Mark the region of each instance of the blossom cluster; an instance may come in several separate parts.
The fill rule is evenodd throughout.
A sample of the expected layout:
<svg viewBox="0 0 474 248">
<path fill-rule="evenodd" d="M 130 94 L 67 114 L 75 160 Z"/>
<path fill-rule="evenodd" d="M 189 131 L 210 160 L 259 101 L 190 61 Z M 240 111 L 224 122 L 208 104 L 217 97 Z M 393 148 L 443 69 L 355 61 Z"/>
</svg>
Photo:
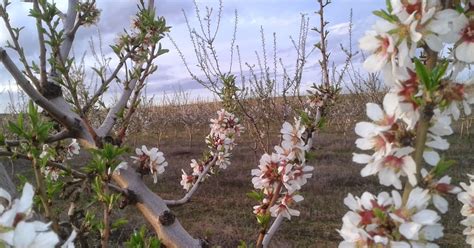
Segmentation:
<svg viewBox="0 0 474 248">
<path fill-rule="evenodd" d="M 157 183 L 158 175 L 163 174 L 168 163 L 165 158 L 163 153 L 158 148 L 154 147 L 149 150 L 144 144 L 141 148 L 136 148 L 135 150 L 136 156 L 131 156 L 133 163 L 138 164 L 138 168 L 137 171 L 144 175 L 149 174 L 153 175 L 154 183 Z M 118 168 L 122 168 L 122 167 L 126 168 L 126 163 L 122 162 Z"/>
<path fill-rule="evenodd" d="M 34 189 L 29 183 L 26 183 L 23 188 L 22 194 L 21 198 L 12 200 L 11 196 L 8 192 L 1 188 L 0 189 L 0 200 L 6 200 L 6 205 L 0 204 L 0 246 L 5 247 L 49 247 L 54 248 L 60 241 L 58 235 L 51 230 L 50 227 L 51 223 L 44 223 L 40 221 L 33 221 L 29 220 L 33 214 L 32 207 L 33 203 Z M 76 233 L 74 230 L 73 232 L 65 243 L 62 244 L 61 248 L 73 248 L 74 246 L 73 240 L 75 239 Z"/>
<path fill-rule="evenodd" d="M 470 184 L 461 183 L 461 186 L 465 191 L 458 194 L 458 200 L 462 202 L 463 204 L 461 211 L 462 216 L 467 217 L 460 223 L 466 227 L 463 232 L 464 235 L 466 235 L 466 243 L 474 247 L 474 182 L 474 175 L 468 175 L 470 178 Z"/>
<path fill-rule="evenodd" d="M 345 201 L 351 210 L 343 219 L 344 224 L 340 232 L 345 241 L 341 243 L 341 247 L 368 246 L 414 247 L 437 246 L 429 242 L 442 236 L 442 226 L 438 223 L 439 217 L 433 210 L 425 209 L 430 203 L 441 213 L 448 212 L 448 202 L 443 196 L 447 194 L 458 194 L 462 189 L 451 184 L 451 177 L 442 175 L 447 163 L 440 158 L 439 151 L 449 149 L 449 143 L 445 137 L 452 134 L 451 122 L 459 118 L 463 108 L 465 116 L 471 114 L 470 104 L 474 104 L 474 96 L 470 90 L 474 80 L 459 80 L 467 64 L 474 63 L 474 1 L 461 1 L 456 9 L 448 8 L 439 1 L 409 0 L 411 1 L 393 0 L 387 2 L 387 10 L 374 11 L 377 16 L 381 17 L 360 41 L 360 48 L 369 54 L 362 66 L 369 72 L 382 72 L 389 91 L 384 97 L 382 107 L 374 103 L 367 103 L 367 115 L 371 121 L 356 123 L 355 133 L 361 137 L 356 140 L 356 147 L 371 154 L 354 153 L 353 161 L 365 166 L 361 171 L 362 176 L 377 175 L 380 184 L 401 189 L 404 180 L 413 187 L 407 202 L 400 201 L 400 194 L 394 190 L 391 197 L 386 193 L 381 193 L 377 197 L 367 192 L 359 199 L 350 195 Z M 453 61 L 451 65 L 444 61 L 439 62 L 429 57 L 425 62 L 426 66 L 416 59 L 422 46 L 425 53 L 434 53 Z M 414 160 L 415 144 L 419 138 L 425 142 L 423 147 L 415 146 L 425 163 L 433 167 L 427 170 Z M 422 119 L 427 125 L 426 138 L 417 137 Z M 411 221 L 419 224 L 408 226 L 404 224 Z M 412 206 L 414 200 L 421 201 Z M 355 202 L 363 207 L 355 207 Z M 411 216 L 399 216 L 405 214 Z"/>
<path fill-rule="evenodd" d="M 202 176 L 203 181 L 209 174 L 206 172 L 204 176 L 203 174 L 209 165 L 211 170 L 226 169 L 230 164 L 230 160 L 231 152 L 235 145 L 235 138 L 243 131 L 243 127 L 240 123 L 239 118 L 223 109 L 217 111 L 217 119 L 210 119 L 210 132 L 206 139 L 206 143 L 209 149 L 209 156 L 202 160 L 197 160 L 193 159 L 190 164 L 193 172 L 189 176 L 183 169 L 182 172 L 181 184 L 185 190 L 189 191 L 192 186 L 197 182 L 198 178 Z"/>
<path fill-rule="evenodd" d="M 430 242 L 443 236 L 443 226 L 439 223 L 440 217 L 436 212 L 426 208 L 429 205 L 430 195 L 428 191 L 417 187 L 412 190 L 407 201 L 404 205 L 399 191 L 392 191 L 391 194 L 384 192 L 380 193 L 376 196 L 367 192 L 363 193 L 361 197 L 355 197 L 350 193 L 344 200 L 344 204 L 352 210 L 343 216 L 343 227 L 339 232 L 344 239 L 340 246 L 341 247 L 438 247 Z"/>
<path fill-rule="evenodd" d="M 42 151 L 39 156 L 40 159 L 44 159 L 48 161 L 60 161 L 62 156 L 56 157 L 56 152 L 47 144 L 43 144 Z M 41 167 L 41 171 L 44 176 L 54 181 L 57 181 L 62 171 L 58 168 L 47 165 Z M 63 153 L 65 153 L 65 158 L 68 160 L 72 159 L 74 155 L 79 155 L 80 151 L 80 146 L 77 141 L 77 139 L 72 139 L 70 144 L 68 145 Z"/>
<path fill-rule="evenodd" d="M 253 169 L 251 173 L 253 177 L 252 182 L 255 189 L 263 191 L 263 198 L 260 204 L 254 207 L 254 213 L 257 217 L 266 215 L 269 209 L 271 216 L 275 217 L 281 215 L 289 219 L 293 216 L 299 216 L 300 212 L 289 207 L 294 203 L 303 200 L 303 197 L 297 193 L 303 185 L 307 183 L 307 179 L 312 177 L 313 167 L 305 164 L 306 160 L 306 153 L 312 145 L 311 141 L 305 142 L 304 135 L 306 130 L 305 126 L 301 124 L 301 118 L 298 118 L 293 125 L 287 122 L 284 123 L 280 131 L 282 138 L 281 144 L 275 147 L 275 152 L 271 154 L 263 154 L 259 162 L 258 169 Z"/>
<path fill-rule="evenodd" d="M 412 61 L 416 54 L 416 48 L 425 44 L 434 51 L 441 51 L 444 43 L 454 43 L 454 57 L 457 62 L 472 63 L 474 45 L 471 38 L 471 27 L 466 20 L 473 5 L 472 1 L 464 5 L 465 11 L 461 13 L 452 9 L 442 9 L 439 1 L 423 1 L 419 0 L 409 1 L 389 0 L 391 12 L 385 12 L 385 17 L 374 25 L 373 30 L 368 32 L 360 41 L 360 45 L 363 50 L 373 53 L 364 62 L 365 69 L 372 72 L 380 70 L 384 71 L 384 78 L 386 83 L 390 88 L 383 101 L 383 108 L 373 103 L 367 103 L 367 115 L 373 122 L 361 122 L 356 125 L 355 132 L 361 137 L 356 142 L 357 147 L 363 150 L 372 150 L 374 154 L 354 154 L 353 161 L 366 165 L 361 172 L 361 176 L 378 175 L 381 184 L 401 189 L 401 177 L 407 177 L 409 182 L 413 186 L 417 185 L 416 164 L 412 157 L 414 143 L 416 136 L 416 127 L 421 115 L 420 106 L 428 101 L 423 93 L 429 90 L 415 72 L 416 68 Z M 449 144 L 444 137 L 453 133 L 451 126 L 451 119 L 458 119 L 460 115 L 459 104 L 463 105 L 466 116 L 471 113 L 469 104 L 474 103 L 474 96 L 465 89 L 472 81 L 459 83 L 455 81 L 456 72 L 453 66 L 449 77 L 440 81 L 437 90 L 437 94 L 431 94 L 429 98 L 433 107 L 427 138 L 423 155 L 425 162 L 433 166 L 439 165 L 440 156 L 436 150 L 445 150 L 449 149 Z M 470 60 L 461 54 L 471 54 Z"/>
</svg>

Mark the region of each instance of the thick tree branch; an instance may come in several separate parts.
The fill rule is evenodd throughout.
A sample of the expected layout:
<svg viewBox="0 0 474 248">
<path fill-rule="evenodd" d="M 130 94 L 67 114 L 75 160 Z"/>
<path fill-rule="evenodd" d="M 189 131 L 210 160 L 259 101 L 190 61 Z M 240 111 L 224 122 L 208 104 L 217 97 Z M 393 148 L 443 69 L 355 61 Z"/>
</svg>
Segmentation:
<svg viewBox="0 0 474 248">
<path fill-rule="evenodd" d="M 73 28 L 75 27 L 75 25 L 77 17 L 77 6 L 79 2 L 78 0 L 69 0 L 68 3 L 68 9 L 63 23 L 65 32 L 65 38 L 61 45 L 60 50 L 61 59 L 64 61 L 66 60 L 72 47 L 72 46 L 77 28 Z"/>
<path fill-rule="evenodd" d="M 97 135 L 100 137 L 105 137 L 111 131 L 113 127 L 116 123 L 119 113 L 125 108 L 130 97 L 135 87 L 138 80 L 136 79 L 132 79 L 125 87 L 123 90 L 122 94 L 119 99 L 115 105 L 111 107 L 104 121 L 101 125 L 97 130 Z"/>
<path fill-rule="evenodd" d="M 5 168 L 5 166 L 7 159 L 0 159 L 0 188 L 1 188 L 7 191 L 14 199 L 17 194 L 15 185 L 12 181 L 8 173 Z"/>
<path fill-rule="evenodd" d="M 140 177 L 131 167 L 127 169 L 119 169 L 119 174 L 114 172 L 113 179 L 121 188 L 126 190 L 136 197 L 137 202 L 135 205 L 143 215 L 148 222 L 152 225 L 159 238 L 166 247 L 201 247 L 201 243 L 198 239 L 194 239 L 181 225 L 171 212 L 163 200 L 148 188 Z"/>
<path fill-rule="evenodd" d="M 76 114 L 70 110 L 70 106 L 66 103 L 62 97 L 58 97 L 54 99 L 48 100 L 35 89 L 25 77 L 21 71 L 17 67 L 4 49 L 0 47 L 0 60 L 13 77 L 17 83 L 34 102 L 50 114 L 53 118 L 66 127 L 70 131 L 76 133 L 78 138 L 82 139 L 88 143 L 94 144 L 94 139 L 90 132 L 88 132 L 86 127 L 77 114 Z"/>
</svg>

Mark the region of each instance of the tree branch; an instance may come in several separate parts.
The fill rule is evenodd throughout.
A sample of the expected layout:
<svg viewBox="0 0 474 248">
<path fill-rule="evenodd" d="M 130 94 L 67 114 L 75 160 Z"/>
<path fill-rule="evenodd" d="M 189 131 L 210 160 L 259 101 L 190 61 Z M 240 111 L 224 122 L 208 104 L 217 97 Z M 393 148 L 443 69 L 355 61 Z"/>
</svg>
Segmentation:
<svg viewBox="0 0 474 248">
<path fill-rule="evenodd" d="M 178 200 L 164 200 L 165 204 L 169 206 L 176 206 L 181 205 L 188 202 L 191 198 L 192 196 L 197 190 L 200 184 L 204 179 L 210 169 L 215 163 L 217 160 L 217 156 L 214 156 L 206 165 L 203 170 L 203 171 L 199 176 L 195 183 L 194 183 L 192 188 L 188 191 L 184 197 Z"/>
<path fill-rule="evenodd" d="M 77 114 L 71 111 L 69 107 L 62 97 L 49 100 L 42 95 L 34 88 L 17 67 L 11 59 L 6 51 L 0 46 L 0 60 L 13 77 L 17 83 L 34 102 L 50 114 L 53 118 L 66 127 L 70 131 L 78 134 L 77 137 L 91 144 L 94 144 L 94 139 L 90 132 L 88 132 L 86 127 Z"/>
<path fill-rule="evenodd" d="M 64 40 L 61 45 L 60 50 L 61 59 L 64 61 L 66 60 L 72 47 L 72 46 L 77 28 L 74 28 L 76 22 L 77 16 L 77 8 L 76 8 L 79 2 L 78 0 L 69 0 L 68 3 L 68 8 L 67 12 L 66 17 L 63 24 L 64 25 L 65 35 Z"/>
<path fill-rule="evenodd" d="M 118 116 L 119 113 L 126 107 L 128 100 L 129 100 L 134 88 L 135 88 L 137 81 L 137 79 L 132 79 L 125 87 L 120 98 L 114 106 L 110 108 L 109 112 L 108 112 L 106 117 L 101 125 L 97 130 L 97 135 L 100 137 L 104 137 L 111 131 L 117 120 Z"/>
<path fill-rule="evenodd" d="M 278 230 L 284 219 L 283 215 L 281 214 L 280 213 L 272 224 L 268 231 L 264 237 L 262 244 L 263 247 L 268 247 L 270 243 L 270 242 L 277 230 Z"/>
<path fill-rule="evenodd" d="M 178 220 L 174 216 L 161 198 L 151 191 L 144 183 L 140 176 L 130 168 L 126 169 L 119 169 L 118 173 L 114 173 L 112 178 L 121 188 L 126 190 L 136 197 L 137 202 L 135 205 L 143 215 L 148 222 L 152 225 L 159 238 L 166 247 L 174 248 L 181 247 L 201 247 L 201 242 L 197 239 L 195 239 L 183 228 Z"/>
</svg>

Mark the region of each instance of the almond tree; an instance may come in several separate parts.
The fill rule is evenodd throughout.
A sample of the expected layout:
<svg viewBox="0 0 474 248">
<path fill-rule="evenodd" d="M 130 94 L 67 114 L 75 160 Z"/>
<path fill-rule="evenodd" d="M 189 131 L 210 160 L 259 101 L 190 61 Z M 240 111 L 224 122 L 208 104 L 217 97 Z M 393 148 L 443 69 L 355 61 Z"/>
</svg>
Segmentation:
<svg viewBox="0 0 474 248">
<path fill-rule="evenodd" d="M 356 140 L 356 147 L 369 153 L 354 153 L 353 161 L 364 166 L 360 176 L 377 176 L 380 184 L 396 188 L 390 192 L 383 192 L 376 194 L 365 192 L 359 197 L 350 194 L 344 199 L 344 203 L 350 210 L 343 218 L 343 225 L 339 232 L 344 239 L 338 247 L 439 247 L 435 242 L 444 236 L 444 227 L 440 221 L 443 215 L 450 210 L 447 198 L 451 194 L 458 194 L 458 198 L 464 205 L 461 214 L 467 218 L 460 223 L 466 226 L 464 233 L 468 244 L 474 247 L 473 237 L 472 204 L 472 178 L 470 174 L 471 185 L 460 184 L 466 192 L 460 193 L 462 188 L 452 185 L 448 170 L 454 163 L 443 158 L 439 153 L 449 149 L 449 141 L 445 138 L 453 133 L 452 122 L 458 120 L 462 109 L 467 116 L 471 114 L 470 104 L 474 103 L 472 80 L 463 78 L 461 72 L 474 62 L 473 23 L 473 13 L 474 1 L 407 1 L 394 0 L 386 2 L 386 8 L 373 13 L 381 19 L 360 39 L 360 47 L 369 54 L 362 66 L 369 72 L 382 72 L 385 84 L 390 90 L 384 95 L 382 106 L 375 103 L 366 103 L 366 113 L 370 120 L 357 123 L 355 127 L 355 133 L 361 137 Z"/>
<path fill-rule="evenodd" d="M 22 157 L 32 159 L 37 177 L 37 184 L 46 219 L 52 222 L 53 231 L 60 232 L 56 217 L 50 213 L 46 192 L 47 185 L 42 178 L 39 169 L 47 165 L 69 172 L 84 183 L 94 181 L 92 186 L 104 207 L 104 226 L 101 230 L 102 247 L 107 247 L 110 229 L 108 218 L 111 212 L 110 206 L 117 201 L 118 196 L 110 192 L 113 190 L 128 198 L 151 224 L 164 244 L 171 247 L 194 247 L 200 245 L 200 241 L 191 237 L 174 217 L 163 200 L 146 187 L 139 174 L 130 167 L 120 170 L 120 173 L 110 173 L 116 168 L 125 168 L 115 157 L 124 152 L 120 149 L 109 144 L 120 144 L 124 141 L 128 122 L 136 108 L 140 94 L 146 83 L 146 78 L 158 68 L 153 63 L 158 56 L 168 52 L 158 43 L 169 30 L 164 18 L 155 16 L 154 1 L 150 0 L 146 6 L 143 0 L 139 2 L 138 11 L 132 23 L 132 27 L 119 36 L 116 43 L 111 45 L 119 63 L 110 73 L 97 67 L 95 71 L 101 79 L 101 86 L 82 101 L 79 100 L 77 93 L 82 82 L 74 80 L 70 75 L 73 58 L 70 53 L 78 29 L 96 23 L 100 14 L 94 1 L 69 0 L 66 14 L 59 11 L 54 4 L 43 0 L 31 1 L 33 6 L 29 15 L 36 20 L 38 44 L 40 56 L 35 62 L 28 61 L 23 48 L 19 41 L 21 34 L 21 28 L 13 27 L 10 21 L 8 8 L 11 2 L 5 0 L 0 6 L 0 16 L 3 20 L 11 39 L 6 48 L 0 47 L 0 60 L 22 90 L 55 122 L 59 123 L 60 130 L 50 134 L 44 131 L 52 131 L 51 124 L 42 121 L 34 105 L 30 104 L 28 120 L 33 127 L 25 127 L 22 117 L 9 125 L 21 140 L 8 140 L 4 142 L 7 146 L 22 148 L 25 143 L 32 152 Z M 76 138 L 82 147 L 93 149 L 94 158 L 88 168 L 88 172 L 69 169 L 42 156 L 40 144 L 58 142 L 70 138 Z M 112 82 L 119 82 L 123 90 L 117 102 L 110 107 L 104 120 L 97 126 L 92 126 L 86 116 L 94 109 L 98 100 L 111 86 Z M 10 55 L 11 51 L 19 56 L 19 64 L 15 63 Z M 7 148 L 1 155 L 13 155 L 12 148 Z M 123 125 L 115 126 L 120 118 Z"/>
</svg>

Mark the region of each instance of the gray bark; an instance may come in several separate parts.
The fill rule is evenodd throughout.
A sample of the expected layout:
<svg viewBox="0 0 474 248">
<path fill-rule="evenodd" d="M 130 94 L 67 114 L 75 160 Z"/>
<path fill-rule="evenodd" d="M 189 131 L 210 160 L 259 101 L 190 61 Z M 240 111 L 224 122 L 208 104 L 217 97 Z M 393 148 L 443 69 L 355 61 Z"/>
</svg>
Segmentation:
<svg viewBox="0 0 474 248">
<path fill-rule="evenodd" d="M 5 167 L 8 163 L 9 160 L 7 159 L 0 159 L 0 188 L 2 188 L 8 192 L 9 192 L 13 199 L 16 195 L 16 188 L 10 177 L 10 176 Z"/>
</svg>

